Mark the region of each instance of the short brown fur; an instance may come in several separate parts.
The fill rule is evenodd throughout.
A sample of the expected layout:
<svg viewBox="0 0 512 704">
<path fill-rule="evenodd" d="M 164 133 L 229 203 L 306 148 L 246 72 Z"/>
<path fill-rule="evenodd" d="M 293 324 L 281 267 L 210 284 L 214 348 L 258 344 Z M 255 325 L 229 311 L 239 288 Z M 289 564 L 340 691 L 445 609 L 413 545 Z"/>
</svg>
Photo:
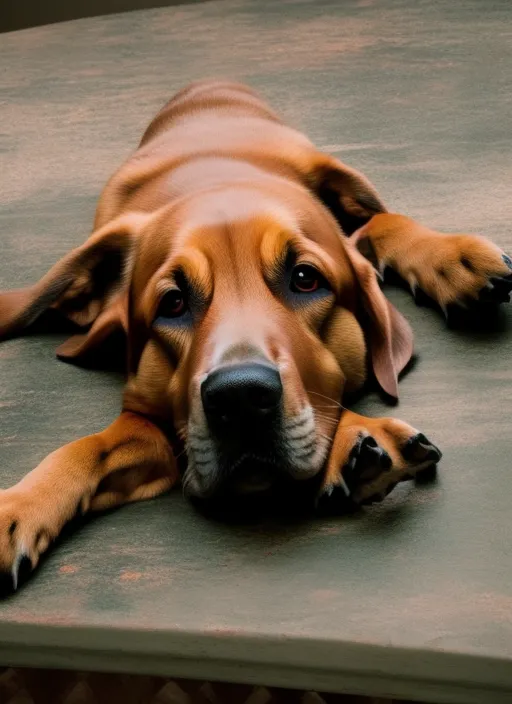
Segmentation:
<svg viewBox="0 0 512 704">
<path fill-rule="evenodd" d="M 492 277 L 509 282 L 510 262 L 497 247 L 481 236 L 440 235 L 401 215 L 388 213 L 372 184 L 360 173 L 316 149 L 305 136 L 287 126 L 247 87 L 220 80 L 194 84 L 180 92 L 154 117 L 137 150 L 108 181 L 99 201 L 92 235 L 31 288 L 0 294 L 0 338 L 16 336 L 51 307 L 84 328 L 60 347 L 57 354 L 68 360 L 101 353 L 101 344 L 117 329 L 125 332 L 128 351 L 128 374 L 121 415 L 107 430 L 57 449 L 15 486 L 0 493 L 0 571 L 10 574 L 16 587 L 20 562 L 27 557 L 33 567 L 75 512 L 100 509 L 154 496 L 180 482 L 175 449 L 184 442 L 190 462 L 183 482 L 190 494 L 208 494 L 197 460 L 210 432 L 201 403 L 201 383 L 213 370 L 248 361 L 267 364 L 278 370 L 283 386 L 283 431 L 287 438 L 288 474 L 294 479 L 306 479 L 323 472 L 321 493 L 326 496 L 338 488 L 358 504 L 381 500 L 395 485 L 438 461 L 440 452 L 411 426 L 392 418 L 365 419 L 341 407 L 342 396 L 363 386 L 371 369 L 384 391 L 397 398 L 397 377 L 412 357 L 413 341 L 409 325 L 380 292 L 376 271 L 393 268 L 415 289 L 420 288 L 442 307 L 476 298 Z M 300 303 L 290 302 L 285 270 L 292 252 L 295 264 L 313 266 L 327 283 L 324 294 Z M 176 324 L 159 314 L 166 293 L 184 286 L 194 291 L 193 314 L 187 324 Z M 301 425 L 310 429 L 312 453 L 304 463 L 292 431 Z"/>
</svg>

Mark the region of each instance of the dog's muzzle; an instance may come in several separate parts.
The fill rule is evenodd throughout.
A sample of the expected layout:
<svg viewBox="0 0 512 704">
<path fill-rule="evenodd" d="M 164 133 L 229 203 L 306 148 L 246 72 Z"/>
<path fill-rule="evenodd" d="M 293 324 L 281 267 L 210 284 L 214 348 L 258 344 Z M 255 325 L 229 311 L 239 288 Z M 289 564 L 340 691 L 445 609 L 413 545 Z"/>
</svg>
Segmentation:
<svg viewBox="0 0 512 704">
<path fill-rule="evenodd" d="M 189 423 L 187 446 L 188 465 L 183 480 L 184 492 L 192 498 L 216 501 L 243 494 L 261 494 L 275 493 L 282 487 L 305 482 L 315 477 L 324 465 L 329 445 L 329 437 L 317 434 L 314 411 L 308 402 L 291 416 L 285 413 L 285 392 L 279 369 L 270 362 L 252 360 L 219 366 L 204 377 L 200 384 L 200 410 Z"/>
<path fill-rule="evenodd" d="M 280 375 L 276 367 L 266 363 L 250 362 L 223 366 L 210 373 L 201 383 L 201 400 L 210 435 L 215 446 L 218 465 L 219 483 L 241 492 L 263 490 L 273 482 L 279 457 L 279 446 L 281 430 L 283 389 Z"/>
</svg>

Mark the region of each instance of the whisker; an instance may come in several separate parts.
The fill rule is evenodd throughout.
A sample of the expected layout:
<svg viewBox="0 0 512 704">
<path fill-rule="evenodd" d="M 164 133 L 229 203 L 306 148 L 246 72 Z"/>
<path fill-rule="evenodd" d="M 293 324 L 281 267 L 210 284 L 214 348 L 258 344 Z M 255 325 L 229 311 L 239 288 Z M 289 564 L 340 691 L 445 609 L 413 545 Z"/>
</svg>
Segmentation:
<svg viewBox="0 0 512 704">
<path fill-rule="evenodd" d="M 346 410 L 348 409 L 339 402 L 337 400 L 325 395 L 318 392 L 313 391 L 306 388 L 305 390 L 308 394 L 312 394 L 320 397 L 323 398 L 332 403 L 332 405 L 340 409 Z"/>
<path fill-rule="evenodd" d="M 340 407 L 342 407 L 340 403 L 334 399 L 321 393 L 317 392 L 307 389 L 305 389 L 308 394 L 312 394 L 320 397 L 332 402 L 334 404 Z"/>
<path fill-rule="evenodd" d="M 176 455 L 174 455 L 174 459 L 176 460 L 183 456 L 183 455 L 187 453 L 187 448 L 186 446 L 183 450 Z"/>
<path fill-rule="evenodd" d="M 315 417 L 323 417 L 328 419 L 335 420 L 338 422 L 339 415 L 338 414 L 335 416 L 330 413 L 320 409 L 315 409 L 314 413 Z"/>
<path fill-rule="evenodd" d="M 329 425 L 333 426 L 333 427 L 338 425 L 339 423 L 339 419 L 327 417 L 319 415 L 318 414 L 317 419 L 328 424 Z"/>
</svg>

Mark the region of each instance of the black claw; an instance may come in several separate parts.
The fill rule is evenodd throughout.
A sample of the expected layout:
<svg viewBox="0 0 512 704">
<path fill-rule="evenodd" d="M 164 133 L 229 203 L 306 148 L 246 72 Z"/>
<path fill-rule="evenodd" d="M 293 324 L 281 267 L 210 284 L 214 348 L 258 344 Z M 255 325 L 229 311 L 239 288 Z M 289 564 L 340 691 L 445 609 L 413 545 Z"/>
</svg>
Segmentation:
<svg viewBox="0 0 512 704">
<path fill-rule="evenodd" d="M 17 590 L 19 586 L 25 582 L 32 571 L 32 564 L 30 558 L 25 554 L 20 556 L 19 560 L 10 572 L 0 572 L 0 598 L 4 598 L 12 594 Z"/>
<path fill-rule="evenodd" d="M 418 463 L 428 461 L 435 463 L 439 462 L 442 457 L 441 451 L 427 439 L 425 435 L 419 432 L 418 434 L 409 439 L 402 448 L 402 454 L 405 459 Z"/>
</svg>

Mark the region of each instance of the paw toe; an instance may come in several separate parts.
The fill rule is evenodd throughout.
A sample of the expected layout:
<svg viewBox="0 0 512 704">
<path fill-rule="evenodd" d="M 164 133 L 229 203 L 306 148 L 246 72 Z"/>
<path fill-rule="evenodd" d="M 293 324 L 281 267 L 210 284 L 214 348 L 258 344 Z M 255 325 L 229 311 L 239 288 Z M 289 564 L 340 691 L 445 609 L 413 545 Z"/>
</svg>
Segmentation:
<svg viewBox="0 0 512 704">
<path fill-rule="evenodd" d="M 369 436 L 362 441 L 359 456 L 359 463 L 362 467 L 367 466 L 375 466 L 377 473 L 391 469 L 392 461 L 388 453 L 380 447 L 373 437 Z"/>
<path fill-rule="evenodd" d="M 419 433 L 409 439 L 402 448 L 402 456 L 408 461 L 414 463 L 421 463 L 428 462 L 435 465 L 442 457 L 441 451 L 432 443 L 428 439 L 423 433 Z"/>
<path fill-rule="evenodd" d="M 379 446 L 375 439 L 371 436 L 366 436 L 360 440 L 358 444 L 353 448 L 349 461 L 343 469 L 343 475 L 350 488 L 361 481 L 369 481 L 377 477 L 383 472 L 388 471 L 392 465 L 392 460 L 388 453 Z"/>
</svg>

